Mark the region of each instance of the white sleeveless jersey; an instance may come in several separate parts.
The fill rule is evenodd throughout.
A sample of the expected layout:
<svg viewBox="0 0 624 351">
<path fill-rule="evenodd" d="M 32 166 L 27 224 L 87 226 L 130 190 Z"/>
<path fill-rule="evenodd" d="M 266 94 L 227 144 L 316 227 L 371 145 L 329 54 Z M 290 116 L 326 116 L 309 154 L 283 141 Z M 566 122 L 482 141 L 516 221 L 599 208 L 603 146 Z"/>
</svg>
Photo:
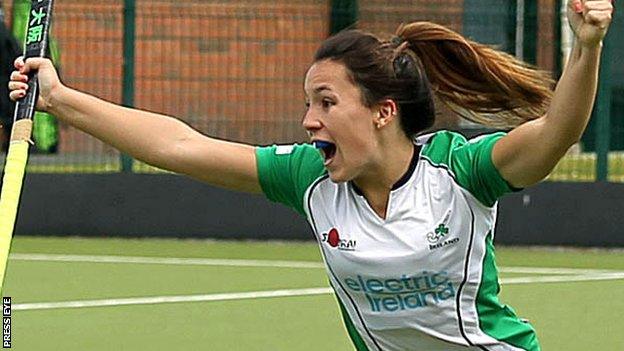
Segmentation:
<svg viewBox="0 0 624 351">
<path fill-rule="evenodd" d="M 492 241 L 496 216 L 496 198 L 512 190 L 498 173 L 491 161 L 491 149 L 502 133 L 493 134 L 468 141 L 457 133 L 439 132 L 416 139 L 417 148 L 409 170 L 391 191 L 385 220 L 375 213 L 352 182 L 333 183 L 325 173 L 319 152 L 306 145 L 280 146 L 257 149 L 259 178 L 263 189 L 270 199 L 291 206 L 306 216 L 318 240 L 331 285 L 335 292 L 349 333 L 357 350 L 395 351 L 412 350 L 438 351 L 469 350 L 511 351 L 540 349 L 533 328 L 518 318 L 512 310 L 498 301 L 499 288 Z"/>
</svg>

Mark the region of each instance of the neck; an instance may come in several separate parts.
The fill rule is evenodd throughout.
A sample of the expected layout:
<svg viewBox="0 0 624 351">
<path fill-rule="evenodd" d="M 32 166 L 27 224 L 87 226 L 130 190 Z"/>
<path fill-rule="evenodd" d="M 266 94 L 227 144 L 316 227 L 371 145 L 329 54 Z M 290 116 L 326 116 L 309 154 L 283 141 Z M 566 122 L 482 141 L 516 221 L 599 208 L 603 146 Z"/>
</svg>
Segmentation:
<svg viewBox="0 0 624 351">
<path fill-rule="evenodd" d="M 385 218 L 386 210 L 388 202 L 389 194 L 393 187 L 405 174 L 408 171 L 415 149 L 413 142 L 406 138 L 389 147 L 380 147 L 381 152 L 376 165 L 370 168 L 370 171 L 353 180 L 355 184 L 367 200 L 371 206 L 380 217 Z"/>
</svg>

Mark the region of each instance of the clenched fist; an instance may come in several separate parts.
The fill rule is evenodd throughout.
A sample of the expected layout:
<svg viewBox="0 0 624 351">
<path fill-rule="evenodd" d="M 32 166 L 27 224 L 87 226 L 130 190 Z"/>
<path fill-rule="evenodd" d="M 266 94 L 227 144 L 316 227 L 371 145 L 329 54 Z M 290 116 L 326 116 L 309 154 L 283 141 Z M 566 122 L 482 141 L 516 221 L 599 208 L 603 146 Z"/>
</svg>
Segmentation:
<svg viewBox="0 0 624 351">
<path fill-rule="evenodd" d="M 611 21 L 614 8 L 611 0 L 568 0 L 567 15 L 571 28 L 580 44 L 586 47 L 592 47 L 600 44 L 605 36 Z"/>
</svg>

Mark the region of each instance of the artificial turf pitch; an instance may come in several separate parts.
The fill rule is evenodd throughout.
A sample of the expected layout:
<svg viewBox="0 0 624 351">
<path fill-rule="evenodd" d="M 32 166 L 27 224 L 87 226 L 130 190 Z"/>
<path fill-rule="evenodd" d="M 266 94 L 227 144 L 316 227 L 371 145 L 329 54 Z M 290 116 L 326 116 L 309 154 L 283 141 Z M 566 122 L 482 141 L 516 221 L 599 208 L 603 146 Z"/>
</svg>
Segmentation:
<svg viewBox="0 0 624 351">
<path fill-rule="evenodd" d="M 14 241 L 3 295 L 12 297 L 12 348 L 16 350 L 276 350 L 353 350 L 341 320 L 335 298 L 327 293 L 300 296 L 254 297 L 232 294 L 328 287 L 324 269 L 317 267 L 320 260 L 316 243 L 242 242 L 202 241 L 194 240 L 42 238 L 17 236 Z M 499 248 L 496 257 L 501 270 L 502 287 L 501 300 L 515 308 L 519 315 L 530 320 L 536 328 L 544 351 L 624 350 L 624 251 L 562 250 Z M 134 298 L 145 303 L 149 297 L 180 296 L 184 299 L 190 296 L 212 296 L 213 301 L 191 301 L 120 305 L 114 299 Z M 111 306 L 43 309 L 32 303 L 86 301 L 107 301 Z M 313 262 L 309 267 L 271 267 L 274 260 Z M 122 257 L 150 257 L 133 262 Z M 174 260 L 170 258 L 200 258 L 194 261 Z M 540 267 L 534 271 L 512 267 Z M 222 262 L 204 259 L 227 259 Z M 262 260 L 267 266 L 251 260 Z M 547 283 L 542 280 L 561 280 Z"/>
</svg>

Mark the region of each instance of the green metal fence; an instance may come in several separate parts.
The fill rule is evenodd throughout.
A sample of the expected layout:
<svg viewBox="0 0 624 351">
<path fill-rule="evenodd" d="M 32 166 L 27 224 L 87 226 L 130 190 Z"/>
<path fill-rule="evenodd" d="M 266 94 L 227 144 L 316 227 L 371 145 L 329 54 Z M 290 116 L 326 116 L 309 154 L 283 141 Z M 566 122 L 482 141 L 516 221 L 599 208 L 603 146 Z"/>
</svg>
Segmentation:
<svg viewBox="0 0 624 351">
<path fill-rule="evenodd" d="M 391 34 L 400 23 L 421 20 L 434 21 L 448 26 L 472 38 L 518 55 L 557 76 L 561 69 L 561 26 L 559 12 L 561 0 L 522 1 L 468 0 L 403 0 L 399 1 L 313 0 L 182 1 L 166 0 L 61 0 L 57 2 L 52 34 L 59 44 L 62 80 L 69 85 L 114 102 L 176 116 L 207 135 L 254 144 L 302 141 L 306 138 L 300 123 L 303 107 L 302 83 L 304 74 L 319 43 L 331 33 L 346 27 L 355 27 Z M 593 181 L 606 178 L 612 181 L 624 181 L 624 67 L 620 62 L 624 54 L 624 42 L 616 40 L 624 35 L 624 22 L 616 16 L 608 40 L 601 90 L 594 117 L 583 139 L 557 167 L 549 179 L 563 181 Z M 28 170 L 39 172 L 87 172 L 154 171 L 150 167 L 122 156 L 114 149 L 68 126 L 61 126 L 58 153 L 32 155 Z M 472 127 L 445 113 L 437 126 L 452 128 Z M 4 1 L 4 11 L 12 14 L 12 1 Z"/>
</svg>

